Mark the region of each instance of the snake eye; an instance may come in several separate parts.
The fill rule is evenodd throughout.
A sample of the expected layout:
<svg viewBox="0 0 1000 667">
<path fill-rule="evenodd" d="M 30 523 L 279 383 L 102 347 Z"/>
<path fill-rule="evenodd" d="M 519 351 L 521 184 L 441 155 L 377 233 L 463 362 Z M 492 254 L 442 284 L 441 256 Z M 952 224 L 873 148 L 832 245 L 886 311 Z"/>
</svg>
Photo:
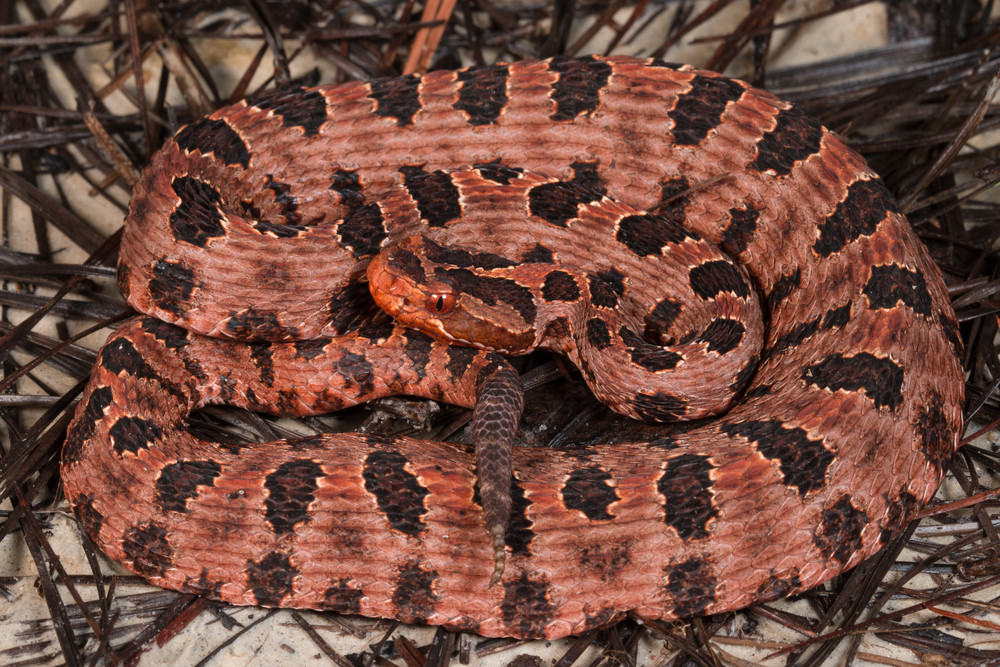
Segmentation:
<svg viewBox="0 0 1000 667">
<path fill-rule="evenodd" d="M 428 310 L 436 314 L 446 314 L 451 311 L 455 304 L 455 298 L 454 294 L 448 293 L 436 293 L 428 296 L 427 305 Z"/>
</svg>

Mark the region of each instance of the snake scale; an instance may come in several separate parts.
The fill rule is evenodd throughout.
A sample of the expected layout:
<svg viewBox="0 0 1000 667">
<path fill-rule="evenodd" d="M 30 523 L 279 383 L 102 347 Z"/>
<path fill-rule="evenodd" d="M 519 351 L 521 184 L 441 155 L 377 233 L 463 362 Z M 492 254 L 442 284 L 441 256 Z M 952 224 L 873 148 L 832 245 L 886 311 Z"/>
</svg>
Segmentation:
<svg viewBox="0 0 1000 667">
<path fill-rule="evenodd" d="M 791 105 L 739 81 L 664 61 L 590 57 L 531 61 L 284 92 L 227 107 L 180 130 L 154 157 L 134 191 L 122 241 L 119 286 L 136 308 L 152 316 L 124 324 L 102 349 L 64 445 L 62 471 L 67 496 L 88 535 L 110 556 L 157 585 L 239 604 L 323 609 L 425 623 L 492 636 L 559 637 L 609 625 L 632 609 L 648 619 L 670 619 L 729 610 L 809 589 L 871 556 L 931 498 L 958 443 L 963 399 L 962 345 L 942 277 L 880 180 L 841 139 Z M 613 385 L 617 410 L 651 421 L 702 414 L 685 392 L 628 380 L 633 369 L 657 375 L 687 367 L 704 384 L 729 390 L 738 399 L 728 412 L 649 441 L 560 449 L 514 448 L 503 579 L 489 587 L 493 550 L 476 484 L 476 455 L 468 445 L 348 433 L 242 446 L 205 443 L 186 432 L 185 416 L 198 406 L 221 402 L 289 414 L 313 414 L 399 391 L 468 406 L 488 394 L 486 377 L 511 379 L 504 359 L 494 352 L 443 344 L 373 313 L 365 273 L 373 256 L 423 231 L 464 299 L 531 322 L 549 301 L 598 300 L 585 323 L 558 317 L 545 326 L 595 389 Z M 608 381 L 583 354 L 613 346 L 626 351 Z M 764 324 L 745 323 L 732 304 L 752 302 L 759 293 Z M 639 303 L 614 327 L 600 312 L 628 297 Z M 534 266 L 540 293 L 528 298 L 512 271 Z M 700 255 L 699 236 L 723 248 L 732 261 Z M 430 310 L 449 311 L 452 297 L 431 290 Z M 676 296 L 678 291 L 718 310 L 710 318 Z M 669 254 L 681 264 L 668 280 L 657 267 Z M 741 362 L 728 355 L 744 343 L 755 345 Z M 629 273 L 636 257 L 655 268 Z M 559 268 L 571 254 L 582 269 Z M 518 209 L 519 219 L 491 214 Z"/>
</svg>

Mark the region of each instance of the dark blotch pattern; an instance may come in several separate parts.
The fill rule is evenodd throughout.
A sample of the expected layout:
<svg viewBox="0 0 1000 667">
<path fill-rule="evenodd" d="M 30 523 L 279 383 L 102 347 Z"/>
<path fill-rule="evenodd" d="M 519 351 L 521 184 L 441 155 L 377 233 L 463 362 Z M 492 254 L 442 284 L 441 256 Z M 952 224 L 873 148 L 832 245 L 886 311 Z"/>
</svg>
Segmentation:
<svg viewBox="0 0 1000 667">
<path fill-rule="evenodd" d="M 579 286 L 571 275 L 562 271 L 553 271 L 547 275 L 542 288 L 542 295 L 544 300 L 548 302 L 558 301 L 567 302 L 571 302 L 580 298 L 581 292 Z"/>
<path fill-rule="evenodd" d="M 451 378 L 460 379 L 478 354 L 476 350 L 472 348 L 451 345 L 446 348 L 446 352 L 448 359 L 446 365 L 446 369 Z"/>
<path fill-rule="evenodd" d="M 385 222 L 380 207 L 375 202 L 361 207 L 348 215 L 340 222 L 337 229 L 341 245 L 349 251 L 355 259 L 376 255 L 381 249 L 381 245 L 388 237 L 385 227 Z"/>
<path fill-rule="evenodd" d="M 615 239 L 622 243 L 634 254 L 640 257 L 662 254 L 662 248 L 669 243 L 677 244 L 693 236 L 682 227 L 661 216 L 649 214 L 627 216 L 619 221 Z"/>
<path fill-rule="evenodd" d="M 188 176 L 181 176 L 173 179 L 172 188 L 181 201 L 169 217 L 169 224 L 175 239 L 202 248 L 207 247 L 208 239 L 222 237 L 226 233 L 222 225 L 222 215 L 219 209 L 221 200 L 218 192 L 209 184 Z"/>
<path fill-rule="evenodd" d="M 499 159 L 494 162 L 473 164 L 473 168 L 479 171 L 481 176 L 486 179 L 502 185 L 508 185 L 513 181 L 518 179 L 525 171 L 520 168 L 509 167 L 502 165 Z"/>
<path fill-rule="evenodd" d="M 97 424 L 105 417 L 104 410 L 115 401 L 110 387 L 105 386 L 96 388 L 91 392 L 82 416 L 74 421 L 67 435 L 63 449 L 62 456 L 63 465 L 68 466 L 79 460 L 83 443 L 93 437 Z"/>
<path fill-rule="evenodd" d="M 675 421 L 684 416 L 687 409 L 686 402 L 681 398 L 662 392 L 651 394 L 639 392 L 633 400 L 632 407 L 636 413 L 643 421 L 654 422 L 664 422 Z"/>
<path fill-rule="evenodd" d="M 318 480 L 326 475 L 319 464 L 308 459 L 285 462 L 276 470 L 266 476 L 264 486 L 268 493 L 268 497 L 265 503 L 266 508 L 265 519 L 271 525 L 276 536 L 291 535 L 298 524 L 308 523 L 312 518 L 309 513 L 309 506 L 315 499 L 314 493 L 318 487 Z"/>
<path fill-rule="evenodd" d="M 259 312 L 251 307 L 245 311 L 232 314 L 226 324 L 225 329 L 229 335 L 236 339 L 259 340 L 281 340 L 290 337 L 294 333 L 280 323 L 277 313 L 269 312 Z"/>
<path fill-rule="evenodd" d="M 183 584 L 183 591 L 215 599 L 218 599 L 221 595 L 221 589 L 225 582 L 215 581 L 209 578 L 207 568 L 202 567 L 200 575 L 197 579 L 189 578 Z"/>
<path fill-rule="evenodd" d="M 521 263 L 553 263 L 555 258 L 554 251 L 537 242 L 532 249 L 524 253 L 521 258 Z"/>
<path fill-rule="evenodd" d="M 407 331 L 405 346 L 404 356 L 409 359 L 412 366 L 413 371 L 417 376 L 419 380 L 423 380 L 426 375 L 426 368 L 430 360 L 432 349 L 436 342 L 431 337 L 424 333 L 416 330 Z"/>
<path fill-rule="evenodd" d="M 324 599 L 323 608 L 336 613 L 359 615 L 361 608 L 361 600 L 364 596 L 363 590 L 352 587 L 350 579 L 341 578 L 336 580 L 324 593 Z"/>
<path fill-rule="evenodd" d="M 405 166 L 398 171 L 404 175 L 404 185 L 415 202 L 422 217 L 430 227 L 443 227 L 448 223 L 461 217 L 462 212 L 458 191 L 449 174 L 438 171 L 427 173 L 420 167 Z"/>
<path fill-rule="evenodd" d="M 921 450 L 929 462 L 939 471 L 943 470 L 955 451 L 956 439 L 955 426 L 944 409 L 944 401 L 940 394 L 934 390 L 930 396 L 927 404 L 919 407 L 916 428 L 916 432 L 920 439 Z"/>
<path fill-rule="evenodd" d="M 561 227 L 566 227 L 569 221 L 576 218 L 578 214 L 578 207 L 582 204 L 588 204 L 595 200 L 595 194 L 565 182 L 543 184 L 533 188 L 528 192 L 529 206 L 529 214 L 539 218 L 550 224 Z"/>
<path fill-rule="evenodd" d="M 505 625 L 519 635 L 532 636 L 540 636 L 550 621 L 555 608 L 549 599 L 549 589 L 550 583 L 545 572 L 522 572 L 518 579 L 504 583 L 504 598 L 501 604 L 501 617 Z"/>
<path fill-rule="evenodd" d="M 821 326 L 823 330 L 834 328 L 843 327 L 850 321 L 852 304 L 849 302 L 843 306 L 828 310 L 824 316 Z"/>
<path fill-rule="evenodd" d="M 327 315 L 328 321 L 335 335 L 343 335 L 370 320 L 369 315 L 377 308 L 374 304 L 366 281 L 353 280 L 345 286 L 330 298 Z"/>
<path fill-rule="evenodd" d="M 813 320 L 796 325 L 793 329 L 777 338 L 774 344 L 768 351 L 767 356 L 774 356 L 800 344 L 805 340 L 820 330 L 821 321 L 818 317 Z"/>
<path fill-rule="evenodd" d="M 118 337 L 107 342 L 100 352 L 99 361 L 103 368 L 114 374 L 119 374 L 123 372 L 136 378 L 158 382 L 165 392 L 182 402 L 186 402 L 186 397 L 182 389 L 162 377 L 150 366 L 146 363 L 142 356 L 135 348 L 131 341 L 123 337 Z"/>
<path fill-rule="evenodd" d="M 673 111 L 669 114 L 674 123 L 672 132 L 677 145 L 696 145 L 721 123 L 721 117 L 729 103 L 739 100 L 745 89 L 734 80 L 702 76 L 696 76 L 691 80 L 691 92 L 680 96 Z"/>
<path fill-rule="evenodd" d="M 410 250 L 396 246 L 390 249 L 390 256 L 394 267 L 398 270 L 405 276 L 418 283 L 422 283 L 427 280 L 426 273 L 421 258 Z"/>
<path fill-rule="evenodd" d="M 733 382 L 728 387 L 729 391 L 736 395 L 741 394 L 753 378 L 757 367 L 761 360 L 760 355 L 753 355 L 740 370 Z"/>
<path fill-rule="evenodd" d="M 330 342 L 324 339 L 314 339 L 312 340 L 301 340 L 292 342 L 292 346 L 295 351 L 294 359 L 309 361 L 323 355 L 326 347 Z"/>
<path fill-rule="evenodd" d="M 508 259 L 499 255 L 488 253 L 474 253 L 462 248 L 441 245 L 429 238 L 424 238 L 423 243 L 424 253 L 428 259 L 435 263 L 448 264 L 463 268 L 478 268 L 488 270 L 498 268 L 505 268 L 517 266 L 517 262 Z"/>
<path fill-rule="evenodd" d="M 606 86 L 612 71 L 611 66 L 607 63 L 594 60 L 583 60 L 560 56 L 550 60 L 549 70 L 560 74 L 559 78 L 552 86 L 551 98 L 555 103 L 556 107 L 550 118 L 555 121 L 572 121 L 582 114 L 590 114 L 597 109 L 600 103 L 600 93 Z"/>
<path fill-rule="evenodd" d="M 511 550 L 512 556 L 530 556 L 530 545 L 535 535 L 532 529 L 532 523 L 527 517 L 527 510 L 532 503 L 528 500 L 523 489 L 516 478 L 512 480 L 511 491 L 512 504 L 509 524 L 505 536 L 505 543 Z M 478 495 L 478 486 L 476 491 Z"/>
<path fill-rule="evenodd" d="M 661 58 L 654 58 L 648 63 L 647 67 L 662 68 L 674 70 L 681 70 L 682 68 L 689 67 L 685 64 L 665 61 Z"/>
<path fill-rule="evenodd" d="M 756 231 L 760 213 L 756 208 L 747 204 L 745 208 L 730 208 L 730 220 L 723 234 L 722 247 L 731 255 L 740 254 L 746 250 Z"/>
<path fill-rule="evenodd" d="M 709 606 L 716 598 L 716 592 L 717 580 L 709 563 L 703 559 L 694 557 L 666 568 L 667 575 L 666 592 L 673 601 L 677 615 L 681 618 L 702 615 Z"/>
<path fill-rule="evenodd" d="M 683 358 L 680 354 L 649 343 L 625 326 L 621 326 L 618 332 L 629 352 L 632 362 L 650 372 L 659 372 L 675 368 Z"/>
<path fill-rule="evenodd" d="M 747 421 L 733 424 L 722 424 L 720 431 L 730 437 L 739 436 L 756 445 L 758 450 L 765 458 L 779 461 L 781 469 L 786 485 L 795 487 L 803 498 L 809 493 L 824 488 L 826 471 L 835 459 L 835 454 L 824 447 L 822 440 L 811 440 L 805 430 L 795 427 L 789 427 L 777 420 Z"/>
<path fill-rule="evenodd" d="M 74 499 L 73 506 L 74 511 L 86 533 L 92 539 L 96 541 L 103 525 L 104 517 L 94 506 L 94 494 L 87 494 L 82 496 L 78 496 Z"/>
<path fill-rule="evenodd" d="M 400 567 L 397 573 L 396 582 L 392 597 L 392 602 L 396 610 L 396 618 L 405 623 L 424 623 L 429 617 L 438 601 L 438 597 L 433 590 L 433 584 L 438 574 L 432 570 L 424 570 L 419 562 L 411 560 Z"/>
<path fill-rule="evenodd" d="M 645 339 L 653 343 L 668 344 L 673 342 L 669 337 L 667 333 L 683 309 L 683 303 L 668 297 L 660 300 L 646 317 L 644 335 Z"/>
<path fill-rule="evenodd" d="M 163 440 L 163 430 L 155 424 L 140 418 L 127 416 L 119 418 L 109 430 L 113 443 L 113 447 L 120 457 L 126 450 L 136 456 L 140 449 L 147 449 L 157 440 Z"/>
<path fill-rule="evenodd" d="M 932 302 L 923 274 L 918 270 L 910 270 L 895 264 L 883 266 L 872 266 L 871 275 L 863 290 L 872 309 L 892 309 L 900 302 L 918 314 L 929 318 L 931 314 Z"/>
<path fill-rule="evenodd" d="M 405 126 L 412 125 L 414 115 L 420 110 L 419 91 L 420 78 L 415 75 L 380 79 L 371 82 L 369 98 L 375 100 L 376 104 L 374 111 L 378 116 L 383 117 L 396 118 L 398 126 Z"/>
<path fill-rule="evenodd" d="M 747 298 L 750 293 L 750 287 L 737 268 L 732 263 L 722 260 L 717 260 L 703 263 L 691 269 L 689 278 L 692 289 L 700 298 L 708 300 L 723 292 L 730 292 L 741 298 Z"/>
<path fill-rule="evenodd" d="M 726 354 L 740 345 L 746 332 L 745 326 L 737 320 L 726 318 L 719 318 L 714 320 L 694 342 L 699 343 L 707 343 L 707 350 L 721 355 Z"/>
<path fill-rule="evenodd" d="M 819 237 L 813 247 L 814 251 L 822 257 L 826 257 L 841 250 L 845 246 L 863 236 L 870 235 L 875 232 L 879 224 L 890 212 L 898 214 L 899 210 L 892 196 L 879 179 L 855 181 L 849 188 L 846 197 L 829 217 L 819 225 Z"/>
<path fill-rule="evenodd" d="M 331 179 L 331 184 L 328 189 L 336 192 L 340 197 L 340 204 L 353 211 L 360 207 L 364 202 L 363 187 L 360 177 L 356 170 L 337 168 Z"/>
<path fill-rule="evenodd" d="M 253 226 L 259 233 L 272 235 L 277 238 L 294 238 L 307 228 L 298 225 L 301 220 L 301 216 L 297 211 L 299 204 L 298 200 L 291 194 L 292 188 L 290 184 L 275 180 L 272 175 L 268 174 L 264 187 L 273 193 L 273 201 L 279 208 L 278 215 L 282 217 L 282 222 L 274 222 L 259 219 L 260 215 L 256 213 L 252 216 L 254 219 Z"/>
<path fill-rule="evenodd" d="M 468 68 L 457 72 L 457 79 L 463 84 L 458 92 L 458 99 L 454 106 L 457 110 L 466 112 L 469 117 L 469 124 L 475 126 L 486 125 L 495 123 L 508 100 L 506 92 L 508 69 L 507 65 L 492 65 L 487 67 Z"/>
<path fill-rule="evenodd" d="M 188 346 L 191 342 L 190 336 L 189 332 L 182 328 L 151 317 L 143 318 L 143 330 L 162 343 L 167 348 L 173 350 L 181 350 Z"/>
<path fill-rule="evenodd" d="M 801 281 L 801 269 L 797 269 L 791 274 L 783 276 L 774 283 L 766 298 L 768 309 L 773 313 L 790 294 L 796 289 L 800 287 Z"/>
<path fill-rule="evenodd" d="M 446 269 L 436 268 L 435 277 L 443 280 L 452 285 L 455 290 L 478 299 L 487 305 L 492 306 L 502 303 L 517 311 L 524 321 L 530 324 L 535 321 L 537 310 L 531 290 L 512 280 L 503 278 L 481 277 L 466 269 Z"/>
<path fill-rule="evenodd" d="M 374 495 L 379 508 L 394 529 L 410 537 L 418 537 L 423 529 L 423 518 L 427 511 L 423 503 L 429 491 L 420 485 L 416 477 L 405 469 L 408 460 L 402 455 L 394 452 L 378 450 L 368 455 L 365 460 L 363 475 L 366 490 Z"/>
<path fill-rule="evenodd" d="M 710 474 L 713 467 L 706 456 L 691 454 L 685 454 L 676 458 L 670 459 L 663 474 L 657 483 L 658 492 L 664 497 L 664 520 L 667 526 L 674 528 L 682 540 L 696 540 L 708 537 L 708 523 L 719 515 L 718 510 L 712 505 L 712 499 Z"/>
<path fill-rule="evenodd" d="M 802 376 L 806 383 L 834 391 L 840 390 L 855 391 L 864 390 L 867 396 L 879 408 L 887 407 L 893 410 L 902 403 L 903 368 L 888 358 L 880 358 L 868 353 L 860 353 L 853 356 L 838 354 L 831 355 L 821 362 L 806 367 Z"/>
<path fill-rule="evenodd" d="M 161 471 L 156 483 L 157 495 L 164 512 L 170 511 L 182 513 L 187 512 L 187 500 L 198 496 L 197 486 L 214 486 L 214 481 L 221 473 L 221 466 L 218 462 L 207 460 L 195 460 L 193 461 L 181 461 L 166 465 Z"/>
<path fill-rule="evenodd" d="M 605 308 L 617 308 L 620 298 L 625 294 L 625 275 L 613 268 L 599 272 L 595 275 L 588 275 L 589 289 L 592 302 L 594 306 Z"/>
<path fill-rule="evenodd" d="M 607 195 L 607 189 L 603 180 L 598 171 L 599 162 L 574 161 L 570 166 L 573 171 L 572 183 L 582 188 L 603 196 Z"/>
<path fill-rule="evenodd" d="M 686 207 L 690 200 L 689 193 L 691 185 L 686 177 L 681 176 L 674 178 L 666 179 L 660 182 L 661 191 L 659 203 L 656 207 L 657 214 L 681 227 L 686 219 Z M 692 232 L 686 232 L 690 238 L 696 239 L 701 238 Z"/>
<path fill-rule="evenodd" d="M 232 129 L 223 119 L 213 120 L 206 118 L 202 118 L 186 126 L 175 135 L 174 139 L 178 146 L 186 151 L 191 152 L 198 150 L 204 155 L 214 152 L 215 158 L 227 165 L 237 164 L 245 168 L 249 168 L 250 152 L 246 144 L 237 132 Z"/>
<path fill-rule="evenodd" d="M 262 109 L 271 109 L 276 116 L 281 116 L 283 127 L 302 127 L 305 137 L 311 137 L 317 135 L 322 124 L 328 120 L 326 101 L 323 95 L 317 91 L 301 89 L 273 96 L 256 102 L 255 106 Z"/>
<path fill-rule="evenodd" d="M 132 569 L 142 577 L 162 577 L 172 564 L 173 558 L 173 550 L 168 541 L 165 528 L 155 523 L 145 523 L 129 528 L 122 537 L 122 548 L 128 560 L 132 561 Z"/>
<path fill-rule="evenodd" d="M 333 364 L 333 370 L 342 380 L 345 390 L 355 389 L 358 395 L 366 395 L 373 392 L 375 379 L 374 366 L 367 358 L 364 353 L 345 352 Z"/>
<path fill-rule="evenodd" d="M 592 318 L 587 321 L 586 328 L 587 342 L 598 351 L 608 348 L 612 342 L 611 334 L 606 322 L 599 318 Z"/>
<path fill-rule="evenodd" d="M 271 386 L 274 381 L 274 369 L 272 349 L 269 344 L 255 344 L 250 347 L 250 357 L 258 371 L 261 382 L 266 386 Z"/>
<path fill-rule="evenodd" d="M 820 151 L 824 131 L 820 122 L 794 107 L 778 113 L 775 129 L 766 132 L 758 143 L 758 157 L 749 167 L 758 171 L 773 169 L 778 176 L 785 176 L 789 174 L 797 161 L 803 160 Z"/>
<path fill-rule="evenodd" d="M 847 562 L 853 554 L 863 546 L 862 532 L 869 522 L 867 514 L 853 505 L 849 496 L 845 494 L 823 510 L 821 524 L 817 527 L 813 542 L 825 558 L 839 564 Z"/>
<path fill-rule="evenodd" d="M 943 312 L 939 314 L 939 323 L 941 324 L 943 332 L 955 351 L 958 358 L 962 358 L 964 354 L 964 344 L 961 338 L 958 322 L 953 318 L 948 316 Z"/>
<path fill-rule="evenodd" d="M 590 521 L 605 521 L 612 520 L 614 516 L 608 512 L 610 505 L 620 500 L 614 488 L 608 483 L 611 479 L 611 474 L 597 466 L 574 470 L 564 484 L 562 491 L 563 502 L 568 509 L 581 511 Z"/>
<path fill-rule="evenodd" d="M 896 498 L 886 497 L 888 509 L 882 525 L 883 529 L 880 535 L 881 543 L 887 543 L 892 539 L 893 534 L 905 527 L 913 517 L 920 506 L 918 498 L 904 489 L 900 489 Z"/>
<path fill-rule="evenodd" d="M 298 570 L 291 564 L 289 555 L 281 552 L 269 552 L 258 561 L 248 560 L 246 570 L 247 586 L 252 592 L 259 605 L 267 607 L 278 607 L 286 596 L 294 592 L 293 585 L 294 577 L 298 574 Z"/>
<path fill-rule="evenodd" d="M 802 584 L 798 575 L 794 575 L 786 579 L 772 578 L 767 580 L 758 587 L 756 595 L 759 600 L 766 601 L 786 597 L 800 588 Z"/>
</svg>

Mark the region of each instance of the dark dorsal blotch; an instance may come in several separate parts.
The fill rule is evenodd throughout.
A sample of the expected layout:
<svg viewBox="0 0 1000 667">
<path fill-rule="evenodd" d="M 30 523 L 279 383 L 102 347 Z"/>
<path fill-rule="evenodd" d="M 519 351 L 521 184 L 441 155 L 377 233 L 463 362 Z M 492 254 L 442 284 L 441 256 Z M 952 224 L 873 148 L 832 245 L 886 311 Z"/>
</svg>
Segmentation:
<svg viewBox="0 0 1000 667">
<path fill-rule="evenodd" d="M 214 485 L 214 481 L 221 474 L 222 468 L 218 461 L 206 460 L 185 460 L 165 465 L 156 482 L 157 496 L 163 510 L 184 513 L 188 512 L 187 503 L 189 499 L 197 498 L 199 494 L 198 487 L 210 487 Z"/>
<path fill-rule="evenodd" d="M 849 188 L 846 196 L 827 219 L 819 224 L 819 238 L 812 248 L 823 258 L 840 251 L 846 245 L 862 237 L 872 235 L 889 212 L 900 213 L 891 195 L 879 179 L 855 181 Z"/>
<path fill-rule="evenodd" d="M 682 540 L 698 540 L 708 538 L 708 528 L 711 521 L 720 515 L 713 503 L 711 472 L 714 468 L 708 457 L 695 454 L 683 454 L 668 461 L 664 473 L 656 484 L 663 499 L 664 520 L 666 525 L 674 529 Z"/>
<path fill-rule="evenodd" d="M 329 120 L 326 105 L 326 98 L 317 90 L 300 90 L 294 91 L 285 91 L 255 102 L 254 106 L 263 109 L 270 109 L 276 116 L 280 116 L 284 127 L 298 127 L 302 129 L 305 136 L 310 137 L 317 135 L 322 124 Z"/>
<path fill-rule="evenodd" d="M 430 227 L 444 227 L 447 223 L 460 218 L 462 211 L 458 190 L 449 174 L 439 171 L 428 173 L 422 167 L 404 166 L 399 171 L 404 175 L 404 186 L 415 201 L 422 217 Z"/>
<path fill-rule="evenodd" d="M 676 144 L 694 146 L 707 137 L 709 133 L 721 124 L 723 114 L 729 103 L 738 101 L 744 93 L 744 87 L 737 81 L 723 78 L 698 75 L 691 80 L 691 90 L 687 93 L 679 96 L 674 109 L 668 114 L 674 122 L 673 133 Z"/>
<path fill-rule="evenodd" d="M 222 223 L 223 218 L 220 210 L 221 198 L 216 188 L 209 184 L 188 176 L 174 178 L 172 188 L 181 201 L 169 216 L 169 224 L 175 238 L 179 241 L 203 248 L 207 246 L 209 239 L 223 237 L 226 233 Z"/>
<path fill-rule="evenodd" d="M 456 77 L 462 84 L 458 92 L 458 100 L 453 107 L 468 114 L 469 124 L 475 126 L 495 124 L 508 100 L 506 90 L 508 67 L 503 65 L 493 65 L 485 67 L 468 68 L 457 72 Z"/>
<path fill-rule="evenodd" d="M 539 185 L 529 190 L 529 210 L 530 214 L 558 227 L 566 227 L 568 222 L 578 216 L 578 212 L 580 204 L 587 204 L 595 201 L 595 193 L 573 186 L 565 182 L 557 182 Z"/>
<path fill-rule="evenodd" d="M 174 139 L 178 146 L 188 152 L 200 151 L 202 155 L 214 154 L 215 158 L 227 165 L 241 165 L 244 169 L 249 168 L 251 153 L 243 138 L 223 119 L 214 120 L 207 118 L 202 118 L 184 127 L 175 135 Z"/>
<path fill-rule="evenodd" d="M 808 366 L 804 369 L 802 377 L 808 385 L 813 385 L 835 391 L 839 390 L 854 391 L 864 390 L 867 397 L 875 403 L 876 407 L 894 409 L 901 404 L 904 371 L 901 366 L 887 357 L 878 357 L 866 351 L 850 356 L 837 353 L 831 354 L 822 361 Z"/>
<path fill-rule="evenodd" d="M 595 60 L 586 60 L 563 57 L 552 58 L 549 64 L 549 70 L 559 73 L 559 78 L 553 85 L 551 98 L 555 104 L 555 110 L 549 117 L 554 121 L 572 121 L 582 114 L 590 114 L 599 107 L 601 91 L 607 86 L 612 71 L 610 66 L 606 63 Z"/>
<path fill-rule="evenodd" d="M 922 272 L 894 264 L 882 266 L 872 266 L 871 277 L 862 291 L 868 298 L 870 309 L 893 309 L 899 303 L 911 309 L 916 313 L 925 317 L 931 317 L 932 301 Z"/>
<path fill-rule="evenodd" d="M 745 251 L 752 240 L 757 228 L 757 222 L 760 216 L 760 211 L 748 203 L 742 208 L 730 208 L 730 222 L 725 229 L 722 244 L 723 248 L 732 255 L 737 255 Z"/>
<path fill-rule="evenodd" d="M 315 499 L 315 493 L 319 485 L 319 480 L 326 476 L 319 464 L 309 458 L 285 462 L 266 476 L 264 486 L 267 493 L 265 520 L 270 523 L 275 535 L 280 536 L 292 534 L 296 527 L 314 520 L 309 511 L 309 506 Z"/>
<path fill-rule="evenodd" d="M 402 455 L 392 451 L 375 450 L 365 458 L 363 475 L 366 490 L 374 496 L 380 509 L 394 530 L 411 537 L 418 537 L 424 529 L 423 518 L 427 511 L 422 503 L 429 493 L 419 482 L 415 476 L 406 469 L 407 459 Z"/>
<path fill-rule="evenodd" d="M 595 161 L 590 162 L 584 161 L 575 161 L 569 165 L 573 172 L 573 176 L 570 182 L 584 189 L 595 193 L 601 196 L 607 196 L 607 188 L 605 183 L 598 170 L 599 166 L 599 162 Z"/>
<path fill-rule="evenodd" d="M 404 126 L 412 125 L 414 116 L 421 108 L 419 97 L 420 78 L 414 75 L 401 77 L 377 79 L 371 82 L 369 97 L 375 101 L 374 114 L 384 118 L 395 118 L 399 126 Z"/>
<path fill-rule="evenodd" d="M 793 107 L 778 113 L 775 128 L 765 133 L 757 145 L 758 157 L 749 167 L 759 171 L 772 170 L 779 176 L 787 176 L 793 168 L 795 163 L 819 152 L 824 132 L 823 124 Z"/>
<path fill-rule="evenodd" d="M 356 258 L 372 256 L 379 252 L 388 235 L 385 225 L 385 220 L 380 207 L 376 202 L 361 207 L 344 217 L 341 221 L 337 229 L 341 244 Z"/>
</svg>

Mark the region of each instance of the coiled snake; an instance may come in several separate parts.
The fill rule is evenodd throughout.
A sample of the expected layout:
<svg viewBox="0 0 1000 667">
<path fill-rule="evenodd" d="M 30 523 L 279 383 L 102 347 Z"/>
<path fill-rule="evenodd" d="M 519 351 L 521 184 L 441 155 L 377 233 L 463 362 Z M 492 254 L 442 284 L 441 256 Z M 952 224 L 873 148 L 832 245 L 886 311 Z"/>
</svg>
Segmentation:
<svg viewBox="0 0 1000 667">
<path fill-rule="evenodd" d="M 62 474 L 67 495 L 88 534 L 113 558 L 158 585 L 240 604 L 316 608 L 436 624 L 493 636 L 558 637 L 613 623 L 629 610 L 664 619 L 724 611 L 811 588 L 872 555 L 931 497 L 958 442 L 963 397 L 962 346 L 941 275 L 880 181 L 842 140 L 790 105 L 738 81 L 660 61 L 611 57 L 524 62 L 282 93 L 228 107 L 183 128 L 154 157 L 135 189 L 122 242 L 119 286 L 136 308 L 150 315 L 122 326 L 103 348 L 64 446 Z M 186 432 L 185 416 L 198 405 L 220 402 L 285 413 L 320 413 L 400 390 L 463 405 L 502 399 L 516 382 L 496 353 L 444 345 L 373 315 L 364 275 L 373 255 L 425 230 L 436 269 L 423 269 L 415 247 L 392 252 L 408 277 L 449 278 L 421 293 L 416 283 L 398 291 L 429 313 L 491 306 L 508 321 L 541 321 L 544 306 L 591 300 L 581 321 L 558 314 L 542 327 L 619 411 L 652 420 L 705 414 L 689 388 L 702 382 L 740 397 L 729 412 L 654 441 L 579 448 L 513 450 L 505 575 L 489 588 L 493 559 L 471 448 L 438 442 L 345 433 L 241 447 L 202 442 Z M 704 254 L 698 236 L 721 246 L 735 262 Z M 743 319 L 760 294 L 764 323 Z M 655 385 L 655 377 L 687 369 L 689 377 Z M 680 264 L 670 279 L 659 274 L 668 255 Z M 603 348 L 617 348 L 619 362 L 599 362 Z M 198 334 L 264 341 L 254 344 L 206 338 Z M 432 316 L 429 330 L 443 337 L 444 327 Z"/>
</svg>

